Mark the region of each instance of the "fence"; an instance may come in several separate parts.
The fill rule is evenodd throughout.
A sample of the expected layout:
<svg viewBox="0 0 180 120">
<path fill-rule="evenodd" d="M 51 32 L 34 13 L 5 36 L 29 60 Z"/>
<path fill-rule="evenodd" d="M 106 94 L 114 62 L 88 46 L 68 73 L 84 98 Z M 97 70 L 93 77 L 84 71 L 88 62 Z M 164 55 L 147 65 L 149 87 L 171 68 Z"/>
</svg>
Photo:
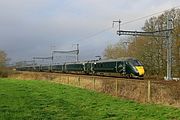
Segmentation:
<svg viewBox="0 0 180 120">
<path fill-rule="evenodd" d="M 180 106 L 180 82 L 172 81 L 161 81 L 141 80 L 129 80 L 121 78 L 114 78 L 90 76 L 70 76 L 64 75 L 66 76 L 60 75 L 62 76 L 52 81 L 54 81 L 60 83 L 83 88 L 88 89 L 94 90 L 100 92 L 106 93 L 114 96 L 121 97 L 134 100 L 136 101 L 143 102 L 156 103 L 170 105 Z"/>
<path fill-rule="evenodd" d="M 75 75 L 68 74 L 40 73 L 28 73 L 24 72 L 22 73 L 13 77 L 14 78 L 15 77 L 19 79 L 37 79 L 50 80 L 58 83 L 65 84 L 86 89 L 94 90 L 100 92 L 127 99 L 129 99 L 145 103 L 145 102 L 162 104 L 171 105 L 175 106 L 180 107 L 180 81 L 165 81 L 139 80 L 135 79 L 135 80 L 120 78 L 101 77 L 95 76 Z"/>
</svg>

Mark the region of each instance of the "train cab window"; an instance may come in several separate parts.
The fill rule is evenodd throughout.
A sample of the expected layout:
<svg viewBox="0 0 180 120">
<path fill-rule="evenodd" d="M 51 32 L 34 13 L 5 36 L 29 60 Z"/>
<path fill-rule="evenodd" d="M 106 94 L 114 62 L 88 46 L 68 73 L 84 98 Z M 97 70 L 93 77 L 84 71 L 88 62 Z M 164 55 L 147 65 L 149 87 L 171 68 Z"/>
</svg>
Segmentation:
<svg viewBox="0 0 180 120">
<path fill-rule="evenodd" d="M 129 64 L 130 63 L 135 66 L 142 66 L 142 63 L 140 61 L 136 60 L 129 60 Z"/>
</svg>

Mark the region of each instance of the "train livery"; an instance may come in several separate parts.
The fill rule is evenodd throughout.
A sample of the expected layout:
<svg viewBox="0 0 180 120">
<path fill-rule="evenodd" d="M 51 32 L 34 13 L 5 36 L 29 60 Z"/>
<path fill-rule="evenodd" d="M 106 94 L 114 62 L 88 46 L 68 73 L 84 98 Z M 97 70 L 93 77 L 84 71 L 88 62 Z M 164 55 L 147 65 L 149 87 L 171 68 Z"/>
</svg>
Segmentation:
<svg viewBox="0 0 180 120">
<path fill-rule="evenodd" d="M 136 78 L 141 78 L 143 77 L 145 72 L 142 63 L 138 60 L 134 58 L 120 58 L 118 59 L 99 60 L 98 60 L 82 62 L 78 62 L 66 63 L 59 65 L 52 65 L 41 66 L 43 65 L 35 66 L 17 67 L 16 69 L 20 71 L 29 71 L 54 72 L 72 73 L 83 74 L 97 75 L 108 76 L 117 76 L 121 77 L 121 76 L 125 77 Z"/>
</svg>

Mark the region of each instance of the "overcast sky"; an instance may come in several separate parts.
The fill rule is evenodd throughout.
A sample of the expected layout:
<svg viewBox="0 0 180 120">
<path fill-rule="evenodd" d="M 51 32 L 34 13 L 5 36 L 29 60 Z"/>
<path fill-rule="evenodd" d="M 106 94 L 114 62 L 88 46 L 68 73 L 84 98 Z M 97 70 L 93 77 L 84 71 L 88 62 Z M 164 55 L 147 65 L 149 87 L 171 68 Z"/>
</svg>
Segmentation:
<svg viewBox="0 0 180 120">
<path fill-rule="evenodd" d="M 51 46 L 56 46 L 52 49 L 61 50 L 70 50 L 75 48 L 74 44 L 80 44 L 80 59 L 94 59 L 94 56 L 98 55 L 102 55 L 105 48 L 108 44 L 112 44 L 117 42 L 123 39 L 116 35 L 117 26 L 112 29 L 109 29 L 93 37 L 89 37 L 100 32 L 105 29 L 112 27 L 112 21 L 121 19 L 122 23 L 130 21 L 135 19 L 174 7 L 180 5 L 180 0 L 0 0 L 0 49 L 4 50 L 13 61 L 26 60 L 30 60 L 36 56 L 50 56 L 50 52 Z M 123 25 L 121 29 L 132 30 L 139 30 L 143 25 L 147 18 L 132 23 Z"/>
</svg>

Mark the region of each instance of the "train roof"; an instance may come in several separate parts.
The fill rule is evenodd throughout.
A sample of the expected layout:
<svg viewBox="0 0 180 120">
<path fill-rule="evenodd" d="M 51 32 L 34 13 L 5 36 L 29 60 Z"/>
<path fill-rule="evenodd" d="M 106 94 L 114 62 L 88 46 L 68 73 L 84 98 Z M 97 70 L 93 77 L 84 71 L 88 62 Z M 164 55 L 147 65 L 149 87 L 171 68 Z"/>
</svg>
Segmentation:
<svg viewBox="0 0 180 120">
<path fill-rule="evenodd" d="M 80 62 L 67 62 L 63 64 L 83 64 L 87 62 L 78 61 Z"/>
<path fill-rule="evenodd" d="M 137 60 L 137 59 L 130 57 L 121 57 L 123 58 L 112 59 L 108 59 L 96 60 L 86 61 L 72 62 L 68 62 L 64 64 L 79 64 L 92 63 L 96 63 L 107 62 L 111 62 L 122 61 L 133 60 Z"/>
<path fill-rule="evenodd" d="M 82 64 L 89 63 L 93 63 L 97 61 L 100 61 L 98 60 L 91 60 L 87 61 L 83 61 L 73 62 L 67 62 L 63 64 Z"/>
<path fill-rule="evenodd" d="M 105 59 L 97 61 L 96 62 L 96 63 L 107 62 L 111 62 L 122 61 L 133 60 L 137 60 L 135 58 L 129 57 L 122 57 L 124 58 L 111 59 Z"/>
</svg>

